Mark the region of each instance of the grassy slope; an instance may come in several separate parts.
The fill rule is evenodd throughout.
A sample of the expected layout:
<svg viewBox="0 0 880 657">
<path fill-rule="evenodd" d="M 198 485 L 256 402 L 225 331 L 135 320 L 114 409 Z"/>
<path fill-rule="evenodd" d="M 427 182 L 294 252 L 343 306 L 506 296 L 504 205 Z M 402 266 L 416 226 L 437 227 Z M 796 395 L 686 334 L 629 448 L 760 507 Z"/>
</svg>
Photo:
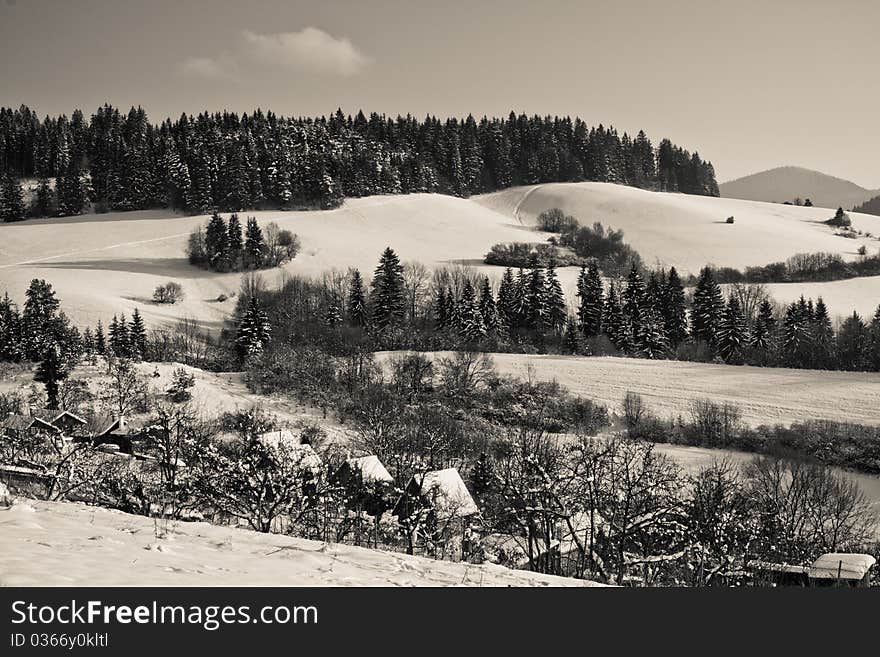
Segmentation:
<svg viewBox="0 0 880 657">
<path fill-rule="evenodd" d="M 9 509 L 0 508 L 0 586 L 592 586 L 591 582 L 511 570 L 497 566 L 442 562 L 418 557 L 340 545 L 328 545 L 308 540 L 200 523 L 156 523 L 150 518 L 77 504 L 21 500 Z M 165 538 L 157 538 L 157 529 L 166 533 Z"/>
</svg>

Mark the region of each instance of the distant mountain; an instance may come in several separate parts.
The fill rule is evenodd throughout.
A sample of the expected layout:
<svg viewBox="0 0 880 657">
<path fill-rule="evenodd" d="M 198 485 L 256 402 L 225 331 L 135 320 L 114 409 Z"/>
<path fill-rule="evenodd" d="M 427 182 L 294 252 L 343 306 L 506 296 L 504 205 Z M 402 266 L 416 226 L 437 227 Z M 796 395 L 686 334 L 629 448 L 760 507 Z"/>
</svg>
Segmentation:
<svg viewBox="0 0 880 657">
<path fill-rule="evenodd" d="M 853 211 L 867 214 L 871 214 L 880 216 L 880 194 L 860 205 L 853 208 Z"/>
<path fill-rule="evenodd" d="M 793 202 L 797 197 L 803 200 L 810 199 L 814 206 L 832 208 L 841 207 L 849 209 L 859 205 L 880 194 L 880 190 L 868 190 L 854 183 L 819 172 L 799 167 L 787 166 L 760 172 L 721 184 L 719 188 L 722 197 L 771 202 Z"/>
</svg>

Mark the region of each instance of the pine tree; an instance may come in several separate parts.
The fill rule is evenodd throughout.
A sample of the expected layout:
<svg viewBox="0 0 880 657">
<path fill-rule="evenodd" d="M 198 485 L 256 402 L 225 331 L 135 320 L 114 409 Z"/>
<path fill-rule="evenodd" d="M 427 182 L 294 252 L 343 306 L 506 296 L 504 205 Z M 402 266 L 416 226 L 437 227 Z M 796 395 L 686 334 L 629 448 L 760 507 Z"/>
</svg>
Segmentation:
<svg viewBox="0 0 880 657">
<path fill-rule="evenodd" d="M 826 305 L 820 296 L 816 303 L 811 322 L 812 347 L 809 366 L 814 368 L 825 369 L 833 366 L 834 356 L 834 333 L 831 320 Z"/>
<path fill-rule="evenodd" d="M 870 325 L 870 334 L 868 359 L 870 367 L 874 371 L 880 371 L 880 306 L 878 306 Z"/>
<path fill-rule="evenodd" d="M 546 288 L 546 283 L 542 269 L 537 263 L 533 263 L 528 280 L 525 299 L 525 314 L 527 327 L 542 336 L 548 326 L 548 314 Z"/>
<path fill-rule="evenodd" d="M 405 284 L 403 276 L 403 269 L 398 257 L 391 248 L 387 247 L 381 256 L 379 264 L 376 269 L 371 284 L 371 319 L 376 328 L 383 329 L 400 324 L 405 317 L 406 311 Z"/>
<path fill-rule="evenodd" d="M 836 349 L 838 356 L 838 364 L 841 369 L 849 371 L 861 371 L 868 369 L 869 347 L 870 336 L 862 319 L 856 311 L 841 324 L 838 332 Z"/>
<path fill-rule="evenodd" d="M 39 183 L 31 210 L 31 214 L 36 217 L 50 217 L 54 215 L 56 211 L 55 195 L 47 179 L 43 178 Z"/>
<path fill-rule="evenodd" d="M 691 335 L 696 340 L 702 340 L 714 348 L 717 344 L 717 332 L 725 307 L 722 292 L 709 267 L 705 267 L 701 270 L 694 294 L 693 307 L 691 315 Z"/>
<path fill-rule="evenodd" d="M 620 299 L 613 281 L 612 281 L 605 299 L 605 305 L 603 311 L 603 315 L 602 324 L 604 332 L 618 350 L 624 351 L 628 350 L 630 346 L 630 342 L 624 320 Z"/>
<path fill-rule="evenodd" d="M 132 344 L 130 338 L 127 321 L 123 313 L 118 320 L 114 314 L 109 331 L 109 346 L 114 356 L 128 358 L 132 357 Z"/>
<path fill-rule="evenodd" d="M 633 341 L 641 356 L 653 359 L 667 357 L 669 350 L 669 341 L 665 331 L 663 318 L 654 308 L 648 307 L 639 311 L 639 322 L 634 325 Z"/>
<path fill-rule="evenodd" d="M 546 323 L 549 330 L 558 333 L 562 331 L 566 321 L 567 310 L 564 296 L 561 285 L 557 276 L 554 262 L 551 260 L 548 264 L 546 272 L 545 295 L 545 299 L 544 303 L 546 315 Z"/>
<path fill-rule="evenodd" d="M 478 500 L 482 498 L 493 490 L 495 483 L 495 478 L 494 469 L 491 461 L 485 452 L 481 452 L 476 461 L 470 475 L 471 490 Z"/>
<path fill-rule="evenodd" d="M 742 361 L 743 350 L 748 343 L 748 327 L 737 298 L 732 295 L 729 299 L 717 331 L 718 352 L 727 363 L 738 363 Z"/>
<path fill-rule="evenodd" d="M 229 235 L 226 222 L 219 214 L 214 213 L 208 223 L 205 233 L 205 241 L 206 253 L 209 265 L 214 271 L 228 271 L 230 262 L 230 252 Z"/>
<path fill-rule="evenodd" d="M 0 303 L 0 361 L 7 362 L 17 362 L 26 356 L 22 338 L 22 319 L 17 307 L 11 300 L 7 291 Z"/>
<path fill-rule="evenodd" d="M 672 346 L 676 346 L 687 338 L 687 315 L 684 288 L 676 269 L 672 267 L 667 276 L 662 309 L 665 331 Z"/>
<path fill-rule="evenodd" d="M 261 354 L 270 339 L 271 327 L 267 313 L 263 310 L 257 296 L 253 295 L 250 299 L 240 321 L 235 339 L 236 349 L 240 358 L 244 359 Z"/>
<path fill-rule="evenodd" d="M 95 350 L 97 354 L 104 355 L 107 353 L 107 349 L 105 335 L 101 321 L 98 320 L 95 332 Z"/>
<path fill-rule="evenodd" d="M 502 276 L 498 292 L 498 313 L 500 322 L 508 332 L 514 331 L 517 326 L 518 303 L 516 289 L 516 283 L 513 276 L 512 270 L 508 266 Z"/>
<path fill-rule="evenodd" d="M 500 324 L 496 302 L 494 298 L 490 282 L 488 277 L 484 277 L 482 281 L 478 303 L 478 307 L 486 332 L 492 334 L 497 332 Z"/>
<path fill-rule="evenodd" d="M 582 337 L 582 333 L 579 328 L 577 320 L 573 317 L 569 316 L 566 323 L 563 341 L 564 348 L 568 353 L 575 354 L 581 353 L 583 349 Z"/>
<path fill-rule="evenodd" d="M 229 260 L 231 264 L 231 269 L 238 270 L 242 268 L 242 262 L 244 250 L 244 244 L 241 224 L 238 215 L 234 213 L 230 217 L 228 224 L 228 242 Z"/>
<path fill-rule="evenodd" d="M 798 368 L 808 366 L 812 343 L 812 320 L 807 303 L 802 295 L 799 301 L 788 306 L 783 322 L 783 356 L 787 366 Z"/>
<path fill-rule="evenodd" d="M 24 220 L 26 212 L 21 184 L 10 175 L 6 175 L 0 182 L 0 221 L 5 222 L 14 222 Z"/>
<path fill-rule="evenodd" d="M 776 321 L 773 315 L 773 311 L 772 306 L 769 300 L 764 299 L 760 306 L 753 330 L 751 340 L 751 344 L 753 348 L 763 351 L 771 350 L 773 334 L 775 330 Z"/>
<path fill-rule="evenodd" d="M 578 313 L 578 317 L 582 332 L 588 337 L 594 337 L 602 333 L 602 314 L 604 302 L 604 291 L 598 267 L 595 261 L 591 261 L 589 268 L 582 267 L 578 280 L 578 290 L 577 294 L 580 299 Z"/>
<path fill-rule="evenodd" d="M 368 317 L 367 307 L 362 277 L 358 269 L 354 269 L 351 273 L 349 284 L 348 299 L 348 320 L 350 324 L 361 327 L 366 326 Z"/>
<path fill-rule="evenodd" d="M 483 337 L 485 333 L 485 328 L 477 304 L 476 293 L 470 280 L 466 280 L 458 304 L 457 328 L 460 336 L 469 342 L 474 342 Z"/>
<path fill-rule="evenodd" d="M 145 325 L 142 317 L 137 308 L 134 309 L 128 332 L 128 336 L 130 356 L 136 360 L 141 360 L 146 356 L 147 348 L 147 334 Z"/>
<path fill-rule="evenodd" d="M 88 191 L 79 168 L 72 162 L 63 177 L 59 178 L 57 182 L 58 212 L 59 216 L 73 216 L 81 214 L 87 201 Z"/>
<path fill-rule="evenodd" d="M 20 324 L 24 355 L 31 361 L 40 359 L 49 347 L 55 343 L 59 343 L 63 351 L 66 328 L 66 318 L 59 312 L 60 304 L 51 285 L 43 279 L 33 279 L 28 288 Z"/>
<path fill-rule="evenodd" d="M 82 345 L 83 353 L 91 355 L 95 353 L 95 343 L 93 335 L 91 328 L 87 326 L 84 330 L 82 336 Z"/>
<path fill-rule="evenodd" d="M 260 269 L 265 265 L 266 251 L 265 241 L 262 232 L 255 217 L 251 217 L 247 218 L 244 251 L 243 257 L 246 269 Z"/>
<path fill-rule="evenodd" d="M 43 383 L 46 389 L 47 397 L 47 404 L 48 408 L 53 410 L 58 408 L 58 394 L 61 381 L 68 377 L 69 373 L 65 364 L 60 347 L 56 344 L 52 344 L 47 348 L 42 360 L 35 373 L 34 378 L 36 382 Z"/>
</svg>

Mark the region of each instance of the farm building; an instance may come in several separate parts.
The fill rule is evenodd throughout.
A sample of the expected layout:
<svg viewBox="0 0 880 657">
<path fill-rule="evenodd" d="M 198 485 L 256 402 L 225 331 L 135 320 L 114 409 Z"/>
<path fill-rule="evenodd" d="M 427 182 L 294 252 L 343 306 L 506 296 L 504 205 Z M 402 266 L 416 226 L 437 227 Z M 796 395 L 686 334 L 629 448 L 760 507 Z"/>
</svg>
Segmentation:
<svg viewBox="0 0 880 657">
<path fill-rule="evenodd" d="M 413 476 L 393 511 L 393 515 L 403 518 L 407 517 L 418 508 L 430 508 L 438 519 L 467 518 L 479 515 L 480 511 L 456 468 L 448 468 L 443 470 L 431 471 Z"/>
<path fill-rule="evenodd" d="M 143 422 L 129 420 L 123 416 L 103 415 L 91 416 L 86 424 L 79 429 L 78 438 L 91 441 L 95 445 L 113 444 L 118 445 L 121 452 L 128 454 L 133 453 L 133 442 L 142 438 L 145 428 Z"/>
</svg>

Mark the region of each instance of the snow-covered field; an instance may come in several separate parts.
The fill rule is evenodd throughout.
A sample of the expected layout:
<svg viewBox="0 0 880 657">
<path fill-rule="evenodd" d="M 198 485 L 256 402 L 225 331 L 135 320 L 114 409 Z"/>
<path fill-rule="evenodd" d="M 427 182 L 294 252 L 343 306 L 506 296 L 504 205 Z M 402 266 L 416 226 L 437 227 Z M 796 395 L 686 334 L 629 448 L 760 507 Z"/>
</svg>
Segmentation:
<svg viewBox="0 0 880 657">
<path fill-rule="evenodd" d="M 467 199 L 431 194 L 350 199 L 338 210 L 299 212 L 250 212 L 264 225 L 271 221 L 298 234 L 304 247 L 296 259 L 282 269 L 263 273 L 271 285 L 286 271 L 316 276 L 329 270 L 357 267 L 370 276 L 384 247 L 391 245 L 403 261 L 419 261 L 430 267 L 461 263 L 473 265 L 497 278 L 502 270 L 480 264 L 486 252 L 495 242 L 544 241 L 548 235 L 534 231 L 534 218 L 542 211 L 557 205 L 586 223 L 598 222 L 625 230 L 627 240 L 641 252 L 646 262 L 673 265 L 688 273 L 708 263 L 741 267 L 784 259 L 798 252 L 833 251 L 853 259 L 861 243 L 872 251 L 880 249 L 877 239 L 854 240 L 837 237 L 821 222 L 831 214 L 825 209 L 651 192 L 611 184 L 579 183 L 516 188 Z M 31 278 L 45 278 L 55 286 L 67 312 L 80 325 L 139 308 L 148 323 L 160 326 L 190 316 L 215 330 L 234 308 L 235 298 L 217 302 L 219 296 L 237 291 L 241 274 L 216 274 L 189 265 L 183 253 L 188 234 L 208 218 L 182 216 L 166 211 L 141 211 L 0 224 L 0 286 L 20 301 Z M 822 293 L 833 314 L 847 314 L 854 308 L 869 315 L 880 301 L 880 277 L 830 283 L 772 286 L 782 301 Z M 182 284 L 186 297 L 181 304 L 163 307 L 150 302 L 154 288 L 172 279 Z M 880 217 L 852 214 L 854 226 L 880 236 Z M 560 270 L 560 278 L 571 300 L 577 268 Z M 723 223 L 730 214 L 737 218 L 734 226 Z"/>
<path fill-rule="evenodd" d="M 9 509 L 0 508 L 0 586 L 599 586 L 592 582 L 506 569 L 501 566 L 443 562 L 414 556 L 318 542 L 203 523 L 167 523 L 107 509 L 71 503 L 20 500 Z"/>
<path fill-rule="evenodd" d="M 549 208 L 558 207 L 587 226 L 597 221 L 625 232 L 625 240 L 639 252 L 646 263 L 677 267 L 680 272 L 695 273 L 706 264 L 741 268 L 784 260 L 796 253 L 827 251 L 839 253 L 848 259 L 856 259 L 858 247 L 863 244 L 872 251 L 880 250 L 880 216 L 850 213 L 854 228 L 873 233 L 874 238 L 849 239 L 835 236 L 833 228 L 821 223 L 835 214 L 828 208 L 808 208 L 753 201 L 653 192 L 607 183 L 559 183 L 513 188 L 475 198 L 475 202 L 532 226 L 541 212 Z M 734 216 L 735 224 L 724 223 L 728 216 Z"/>
<path fill-rule="evenodd" d="M 688 416 L 692 401 L 707 398 L 716 402 L 730 401 L 741 408 L 744 421 L 752 425 L 782 423 L 786 424 L 807 419 L 821 419 L 880 425 L 880 374 L 770 368 L 628 358 L 548 355 L 491 354 L 499 373 L 537 381 L 556 380 L 574 393 L 604 404 L 618 412 L 627 390 L 641 394 L 648 408 L 662 418 Z"/>
</svg>

